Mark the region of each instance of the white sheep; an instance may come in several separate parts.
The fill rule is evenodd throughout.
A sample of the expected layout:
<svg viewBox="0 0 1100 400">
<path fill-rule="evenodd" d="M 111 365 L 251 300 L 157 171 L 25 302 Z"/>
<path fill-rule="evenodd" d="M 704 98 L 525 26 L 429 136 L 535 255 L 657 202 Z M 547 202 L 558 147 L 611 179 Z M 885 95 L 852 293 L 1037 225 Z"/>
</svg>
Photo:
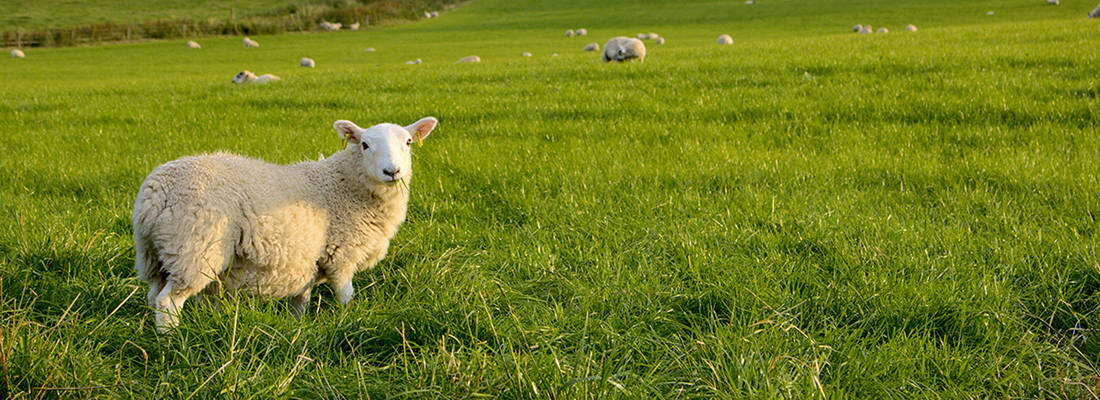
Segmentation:
<svg viewBox="0 0 1100 400">
<path fill-rule="evenodd" d="M 377 51 L 374 49 L 376 48 L 370 47 L 363 50 L 366 52 L 373 52 Z"/>
<path fill-rule="evenodd" d="M 586 36 L 587 34 L 587 30 L 584 28 L 580 28 L 575 31 L 575 35 L 578 36 Z"/>
<path fill-rule="evenodd" d="M 599 47 L 598 43 L 593 42 L 585 45 L 584 50 L 585 51 L 598 51 Z"/>
<path fill-rule="evenodd" d="M 260 45 L 255 41 L 247 37 L 244 37 L 242 41 L 244 46 L 247 48 L 258 48 Z"/>
<path fill-rule="evenodd" d="M 604 50 L 602 54 L 602 62 L 609 62 L 614 61 L 621 62 L 628 61 L 636 59 L 643 62 L 646 54 L 646 48 L 642 41 L 634 38 L 620 37 L 612 37 L 604 46 Z"/>
<path fill-rule="evenodd" d="M 419 59 L 408 61 L 404 64 L 410 65 L 415 64 L 419 64 L 422 62 L 421 59 L 417 58 Z"/>
<path fill-rule="evenodd" d="M 661 45 L 665 44 L 665 38 L 661 37 L 658 37 L 656 41 L 656 44 Z"/>
<path fill-rule="evenodd" d="M 640 40 L 644 40 L 648 38 L 648 35 L 644 33 L 637 33 L 634 37 Z"/>
<path fill-rule="evenodd" d="M 188 41 L 186 44 L 188 48 L 193 49 L 199 49 L 202 47 L 197 42 L 193 41 Z"/>
<path fill-rule="evenodd" d="M 522 55 L 524 57 L 531 57 L 532 55 L 532 53 L 528 52 L 523 52 Z"/>
<path fill-rule="evenodd" d="M 646 39 L 649 40 L 657 40 L 660 36 L 656 33 L 651 33 L 648 33 Z"/>
<path fill-rule="evenodd" d="M 432 18 L 432 14 L 430 12 L 426 11 L 424 13 L 424 18 Z"/>
<path fill-rule="evenodd" d="M 431 17 L 434 18 L 438 18 L 439 16 L 439 15 L 438 11 L 432 11 L 431 13 Z"/>
<path fill-rule="evenodd" d="M 180 158 L 156 167 L 141 185 L 136 198 L 132 218 L 135 246 L 135 272 L 151 286 L 146 301 L 156 312 L 156 327 L 163 332 L 178 324 L 178 316 L 186 300 L 199 293 L 214 294 L 224 290 L 277 298 L 292 296 L 293 314 L 299 317 L 308 307 L 312 287 L 330 281 L 340 302 L 346 306 L 354 296 L 352 278 L 356 272 L 372 267 L 385 257 L 390 241 L 406 217 L 409 181 L 412 177 L 410 143 L 426 138 L 439 122 L 430 116 L 406 127 L 386 123 L 363 129 L 344 119 L 333 124 L 347 147 L 322 160 L 281 166 L 224 152 Z"/>
<path fill-rule="evenodd" d="M 238 74 L 233 78 L 233 82 L 237 84 L 262 84 L 280 80 L 280 77 L 270 74 L 266 74 L 257 76 L 249 70 L 244 70 Z"/>
<path fill-rule="evenodd" d="M 721 45 L 731 45 L 734 43 L 732 38 L 731 36 L 727 34 L 722 34 L 724 35 L 719 36 L 717 40 L 717 43 Z"/>
<path fill-rule="evenodd" d="M 918 31 L 917 27 L 915 25 L 911 24 L 910 24 L 906 26 L 905 29 L 908 32 L 914 32 Z"/>
<path fill-rule="evenodd" d="M 1100 18 L 1100 5 L 1099 5 L 1087 16 L 1090 18 Z"/>
<path fill-rule="evenodd" d="M 349 30 L 355 31 L 359 30 L 360 26 L 360 23 L 358 22 L 354 22 L 356 23 L 349 24 L 348 27 Z"/>
<path fill-rule="evenodd" d="M 12 49 L 10 53 L 10 57 L 13 58 L 25 58 L 25 53 L 18 49 Z"/>
<path fill-rule="evenodd" d="M 861 34 L 870 34 L 874 32 L 872 26 L 870 25 L 863 25 L 861 29 L 858 33 Z"/>
<path fill-rule="evenodd" d="M 342 26 L 342 24 L 340 23 L 333 23 L 326 21 L 322 21 L 319 25 L 324 29 L 328 31 L 335 31 L 339 30 Z"/>
<path fill-rule="evenodd" d="M 747 5 L 751 5 L 755 4 L 755 1 L 753 0 L 746 0 L 745 3 Z"/>
<path fill-rule="evenodd" d="M 573 37 L 575 34 L 574 30 L 570 29 L 568 29 L 567 31 L 566 29 L 565 35 L 568 39 L 568 37 Z"/>
<path fill-rule="evenodd" d="M 472 56 L 463 57 L 456 62 L 461 63 L 480 63 L 481 61 L 480 57 L 475 55 L 470 55 Z"/>
<path fill-rule="evenodd" d="M 862 25 L 860 24 L 856 24 L 853 28 L 853 32 L 858 33 L 862 30 Z"/>
<path fill-rule="evenodd" d="M 302 67 L 314 68 L 315 66 L 315 61 L 309 58 L 302 58 L 300 61 L 299 65 Z"/>
<path fill-rule="evenodd" d="M 883 34 L 884 33 L 889 33 L 889 30 L 887 28 L 883 27 L 878 30 L 877 33 Z"/>
<path fill-rule="evenodd" d="M 995 12 L 991 10 L 992 11 L 987 11 L 986 15 L 988 16 L 992 16 L 995 15 Z"/>
<path fill-rule="evenodd" d="M 1047 4 L 1050 5 L 1058 5 L 1060 4 L 1059 0 L 1047 0 Z"/>
</svg>

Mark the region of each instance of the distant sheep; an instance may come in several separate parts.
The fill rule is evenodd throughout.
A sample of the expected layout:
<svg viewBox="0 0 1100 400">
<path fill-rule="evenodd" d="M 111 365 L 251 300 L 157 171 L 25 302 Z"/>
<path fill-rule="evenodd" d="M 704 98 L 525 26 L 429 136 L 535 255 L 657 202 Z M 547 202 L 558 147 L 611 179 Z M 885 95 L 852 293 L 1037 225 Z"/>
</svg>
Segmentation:
<svg viewBox="0 0 1100 400">
<path fill-rule="evenodd" d="M 584 51 L 598 51 L 599 47 L 598 43 L 593 42 L 588 44 L 584 46 Z"/>
<path fill-rule="evenodd" d="M 374 266 L 387 255 L 390 242 L 406 218 L 412 172 L 410 144 L 427 138 L 439 121 L 427 116 L 408 126 L 381 124 L 364 129 L 345 119 L 333 124 L 346 147 L 321 161 L 305 161 L 290 165 L 277 165 L 228 153 L 215 153 L 181 158 L 158 166 L 142 181 L 131 216 L 135 254 L 134 270 L 150 287 L 146 303 L 155 310 L 155 326 L 162 333 L 177 325 L 180 312 L 188 299 L 199 293 L 217 295 L 222 291 L 252 294 L 272 298 L 291 297 L 292 313 L 299 317 L 308 309 L 312 287 L 328 281 L 341 304 L 347 306 L 354 296 L 353 275 Z"/>
<path fill-rule="evenodd" d="M 260 45 L 255 41 L 247 37 L 244 37 L 242 41 L 244 46 L 247 48 L 258 48 Z"/>
<path fill-rule="evenodd" d="M 656 33 L 652 33 L 647 34 L 646 40 L 657 40 L 660 36 Z"/>
<path fill-rule="evenodd" d="M 323 21 L 318 25 L 322 28 L 327 31 L 337 31 L 342 27 L 342 23 L 332 23 L 327 21 Z"/>
<path fill-rule="evenodd" d="M 732 45 L 734 42 L 731 36 L 727 34 L 722 34 L 724 35 L 719 36 L 717 40 L 717 43 L 721 45 Z"/>
<path fill-rule="evenodd" d="M 889 33 L 889 30 L 887 28 L 883 27 L 878 30 L 877 33 L 883 34 L 884 33 Z"/>
<path fill-rule="evenodd" d="M 417 58 L 419 59 L 408 61 L 404 64 L 410 65 L 415 64 L 419 64 L 422 62 L 421 59 Z"/>
<path fill-rule="evenodd" d="M 755 1 L 753 0 L 746 0 L 745 3 L 747 5 L 751 5 L 755 4 Z"/>
<path fill-rule="evenodd" d="M 355 31 L 359 30 L 360 26 L 360 23 L 358 22 L 350 24 L 348 26 L 349 31 L 350 30 Z"/>
<path fill-rule="evenodd" d="M 568 39 L 568 37 L 573 37 L 575 34 L 574 30 L 570 29 L 568 29 L 567 31 L 566 29 L 565 35 Z"/>
<path fill-rule="evenodd" d="M 25 53 L 18 49 L 12 49 L 10 53 L 10 57 L 13 58 L 25 58 Z"/>
<path fill-rule="evenodd" d="M 198 42 L 193 41 L 188 41 L 186 44 L 188 48 L 193 49 L 198 49 L 202 47 L 197 43 Z"/>
<path fill-rule="evenodd" d="M 233 82 L 237 84 L 263 84 L 280 80 L 280 77 L 270 74 L 265 74 L 257 77 L 255 74 L 248 70 L 244 70 L 238 74 L 233 78 Z"/>
<path fill-rule="evenodd" d="M 665 38 L 661 37 L 660 37 L 656 39 L 656 44 L 661 45 L 665 44 Z"/>
<path fill-rule="evenodd" d="M 532 53 L 528 52 L 524 52 L 523 54 L 522 52 L 522 56 L 527 57 L 531 57 L 532 55 Z"/>
<path fill-rule="evenodd" d="M 613 37 L 605 44 L 602 59 L 603 62 L 613 62 L 611 61 L 622 62 L 636 60 L 644 62 L 646 51 L 645 45 L 639 40 L 634 38 L 620 37 Z"/>
<path fill-rule="evenodd" d="M 918 31 L 917 27 L 915 25 L 911 24 L 910 24 L 906 26 L 905 29 L 908 32 L 914 32 Z"/>
<path fill-rule="evenodd" d="M 363 50 L 366 52 L 373 52 L 377 51 L 374 49 L 376 48 L 370 47 Z"/>
<path fill-rule="evenodd" d="M 995 12 L 991 10 L 992 11 L 987 11 L 986 15 L 988 16 L 992 16 L 995 15 Z"/>
<path fill-rule="evenodd" d="M 1058 5 L 1060 4 L 1059 0 L 1047 0 L 1047 4 L 1050 5 Z"/>
<path fill-rule="evenodd" d="M 431 14 L 431 18 L 437 18 L 439 17 L 439 13 L 436 11 L 432 11 Z"/>
<path fill-rule="evenodd" d="M 315 67 L 315 61 L 309 58 L 302 58 L 300 61 L 299 65 L 302 67 L 306 67 L 311 68 Z"/>
<path fill-rule="evenodd" d="M 461 63 L 477 63 L 481 62 L 480 56 L 472 55 L 471 56 L 463 57 L 456 62 Z"/>
<path fill-rule="evenodd" d="M 424 18 L 432 18 L 432 14 L 430 12 L 426 11 L 424 13 Z"/>
<path fill-rule="evenodd" d="M 1100 18 L 1100 5 L 1099 5 L 1087 16 L 1090 18 Z"/>
<path fill-rule="evenodd" d="M 874 32 L 872 26 L 870 25 L 863 25 L 861 29 L 858 33 L 861 34 L 870 34 Z"/>
<path fill-rule="evenodd" d="M 575 31 L 575 35 L 578 36 L 583 36 L 587 35 L 587 30 L 584 28 L 580 28 Z"/>
<path fill-rule="evenodd" d="M 648 38 L 648 35 L 644 33 L 637 33 L 634 37 L 640 40 L 644 40 Z"/>
<path fill-rule="evenodd" d="M 858 33 L 861 31 L 863 26 L 860 24 L 856 24 L 853 28 L 853 32 Z"/>
</svg>

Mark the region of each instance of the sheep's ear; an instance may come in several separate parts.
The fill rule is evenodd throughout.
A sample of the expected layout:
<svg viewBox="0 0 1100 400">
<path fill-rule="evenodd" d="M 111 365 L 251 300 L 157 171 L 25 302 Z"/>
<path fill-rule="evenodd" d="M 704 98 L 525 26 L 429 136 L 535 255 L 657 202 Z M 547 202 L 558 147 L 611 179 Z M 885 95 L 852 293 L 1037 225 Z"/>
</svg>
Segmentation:
<svg viewBox="0 0 1100 400">
<path fill-rule="evenodd" d="M 361 140 L 361 128 L 352 122 L 345 120 L 338 120 L 333 125 L 338 133 L 339 137 L 345 141 L 358 142 Z"/>
<path fill-rule="evenodd" d="M 430 134 L 430 132 L 438 125 L 438 120 L 433 117 L 426 117 L 419 120 L 413 124 L 404 128 L 414 137 L 412 138 L 419 143 Z"/>
</svg>

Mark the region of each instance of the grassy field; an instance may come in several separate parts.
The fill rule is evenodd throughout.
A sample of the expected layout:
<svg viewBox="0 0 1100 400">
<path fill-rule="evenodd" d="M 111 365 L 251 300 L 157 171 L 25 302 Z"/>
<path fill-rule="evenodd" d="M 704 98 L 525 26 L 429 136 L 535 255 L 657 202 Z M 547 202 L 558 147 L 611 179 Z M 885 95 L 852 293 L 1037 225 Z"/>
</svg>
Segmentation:
<svg viewBox="0 0 1100 400">
<path fill-rule="evenodd" d="M 302 4 L 303 0 L 237 0 L 230 2 L 215 0 L 190 0 L 186 2 L 163 0 L 103 0 L 89 1 L 67 0 L 36 0 L 32 2 L 15 0 L 1 0 L 0 5 L 0 31 L 23 29 L 61 28 L 109 22 L 116 23 L 125 23 L 159 19 L 186 19 L 227 18 L 232 14 L 238 17 L 250 14 L 269 11 L 284 6 Z"/>
<path fill-rule="evenodd" d="M 476 0 L 442 17 L 368 32 L 255 37 L 263 47 L 245 51 L 237 38 L 204 39 L 202 50 L 187 50 L 183 40 L 27 51 L 27 58 L 0 61 L 0 319 L 0 398 L 83 397 L 122 398 L 695 398 L 1097 398 L 1100 308 L 1100 136 L 1098 21 L 1083 18 L 1095 3 L 1068 0 L 1056 7 L 1037 0 L 769 1 L 750 6 L 728 1 L 673 2 Z M 429 114 L 441 125 L 415 153 L 409 217 L 384 261 L 356 277 L 357 298 L 341 309 L 326 286 L 302 322 L 290 316 L 287 302 L 237 297 L 187 307 L 176 333 L 156 334 L 133 263 L 130 212 L 139 183 L 155 165 L 186 155 L 223 149 L 284 164 L 337 151 L 333 120 L 410 123 Z M 588 42 L 652 31 L 668 38 L 641 63 L 606 66 L 580 49 Z M 243 68 L 284 77 L 278 84 L 236 88 L 229 79 Z M 852 35 L 856 22 L 892 29 L 888 35 Z M 713 41 L 720 33 L 731 33 L 737 44 L 720 48 Z M 584 27 L 586 38 L 563 38 L 564 29 Z M 300 56 L 316 59 L 317 69 L 297 68 Z M 471 53 L 484 63 L 454 64 Z"/>
</svg>

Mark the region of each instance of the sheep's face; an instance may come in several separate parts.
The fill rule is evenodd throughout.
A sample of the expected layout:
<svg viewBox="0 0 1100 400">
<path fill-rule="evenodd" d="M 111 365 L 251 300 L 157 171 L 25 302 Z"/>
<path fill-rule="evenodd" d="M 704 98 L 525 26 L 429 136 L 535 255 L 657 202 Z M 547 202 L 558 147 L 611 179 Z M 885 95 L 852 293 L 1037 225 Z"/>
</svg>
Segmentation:
<svg viewBox="0 0 1100 400">
<path fill-rule="evenodd" d="M 358 154 L 364 176 L 371 181 L 389 185 L 393 185 L 402 180 L 407 180 L 412 176 L 410 151 L 412 144 L 426 138 L 439 122 L 434 117 L 426 117 L 407 127 L 387 123 L 375 125 L 367 129 L 360 128 L 352 122 L 344 120 L 337 121 L 334 125 L 340 136 L 348 141 L 348 149 Z"/>
<path fill-rule="evenodd" d="M 237 84 L 245 83 L 253 81 L 256 79 L 256 75 L 250 71 L 244 70 L 238 74 L 233 78 L 233 82 Z"/>
</svg>

